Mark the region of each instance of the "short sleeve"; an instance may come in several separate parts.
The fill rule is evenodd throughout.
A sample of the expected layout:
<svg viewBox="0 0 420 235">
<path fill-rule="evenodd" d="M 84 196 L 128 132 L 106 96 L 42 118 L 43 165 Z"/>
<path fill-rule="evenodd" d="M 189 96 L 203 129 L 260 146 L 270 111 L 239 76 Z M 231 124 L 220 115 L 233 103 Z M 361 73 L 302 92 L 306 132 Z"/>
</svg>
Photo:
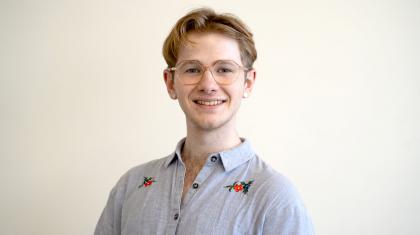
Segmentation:
<svg viewBox="0 0 420 235">
<path fill-rule="evenodd" d="M 117 235 L 121 234 L 121 218 L 123 203 L 125 197 L 127 186 L 128 177 L 128 173 L 125 173 L 119 180 L 110 193 L 105 207 L 103 210 L 98 222 L 95 230 L 94 235 Z"/>
<path fill-rule="evenodd" d="M 263 234 L 266 235 L 276 234 L 277 235 L 313 235 L 314 231 L 312 223 L 310 217 L 307 212 L 303 204 L 297 196 L 291 200 L 285 205 L 280 202 L 282 200 L 275 200 L 272 206 L 267 213 L 264 221 L 263 230 Z"/>
<path fill-rule="evenodd" d="M 115 213 L 118 208 L 116 208 L 115 193 L 113 189 L 110 194 L 106 205 L 104 209 L 103 210 L 98 222 L 95 230 L 94 235 L 108 235 L 119 234 L 118 231 L 119 226 L 120 222 L 120 218 Z"/>
</svg>

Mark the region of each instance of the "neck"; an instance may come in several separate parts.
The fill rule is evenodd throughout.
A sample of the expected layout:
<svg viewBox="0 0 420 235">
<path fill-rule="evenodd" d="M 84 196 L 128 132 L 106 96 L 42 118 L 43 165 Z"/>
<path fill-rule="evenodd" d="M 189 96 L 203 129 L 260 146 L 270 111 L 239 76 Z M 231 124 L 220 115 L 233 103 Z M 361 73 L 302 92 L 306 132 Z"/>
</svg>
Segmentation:
<svg viewBox="0 0 420 235">
<path fill-rule="evenodd" d="M 192 127 L 187 124 L 187 135 L 182 152 L 182 158 L 184 162 L 197 163 L 203 163 L 207 158 L 210 153 L 218 152 L 229 149 L 233 148 L 241 143 L 239 136 L 235 128 L 224 127 L 212 130 L 205 130 L 197 128 Z"/>
</svg>

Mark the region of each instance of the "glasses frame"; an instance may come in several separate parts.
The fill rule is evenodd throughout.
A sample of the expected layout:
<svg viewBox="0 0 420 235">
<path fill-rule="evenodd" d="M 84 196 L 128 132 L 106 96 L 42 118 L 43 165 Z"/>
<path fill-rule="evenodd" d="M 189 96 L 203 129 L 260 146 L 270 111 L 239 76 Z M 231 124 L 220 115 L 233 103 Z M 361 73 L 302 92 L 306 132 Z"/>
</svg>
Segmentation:
<svg viewBox="0 0 420 235">
<path fill-rule="evenodd" d="M 231 84 L 235 82 L 239 76 L 239 72 L 238 74 L 231 82 L 227 83 L 222 83 L 216 79 L 216 78 L 213 74 L 212 70 L 210 68 L 214 66 L 216 64 L 220 62 L 231 62 L 237 65 L 240 71 L 245 71 L 245 76 L 246 74 L 246 73 L 252 70 L 252 68 L 245 67 L 240 65 L 236 62 L 232 60 L 217 60 L 210 65 L 206 66 L 201 63 L 200 61 L 196 60 L 184 60 L 179 62 L 173 67 L 168 68 L 165 70 L 172 72 L 173 76 L 174 79 L 175 77 L 175 73 L 179 65 L 188 62 L 195 62 L 199 64 L 203 69 L 201 76 L 201 77 L 197 82 L 193 83 L 185 83 L 183 82 L 184 85 L 194 85 L 199 83 L 202 79 L 206 71 L 209 70 L 213 78 L 217 84 L 222 85 L 227 85 Z"/>
</svg>

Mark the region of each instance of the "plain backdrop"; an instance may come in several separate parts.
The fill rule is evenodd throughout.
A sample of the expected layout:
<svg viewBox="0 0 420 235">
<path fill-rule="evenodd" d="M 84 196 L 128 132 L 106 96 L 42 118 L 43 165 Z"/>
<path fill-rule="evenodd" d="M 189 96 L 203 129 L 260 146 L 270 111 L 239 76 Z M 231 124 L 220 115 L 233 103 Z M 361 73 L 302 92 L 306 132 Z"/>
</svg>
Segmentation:
<svg viewBox="0 0 420 235">
<path fill-rule="evenodd" d="M 133 166 L 165 156 L 173 151 L 177 141 L 185 135 L 185 119 L 177 103 L 168 98 L 161 73 L 166 66 L 161 55 L 163 41 L 176 20 L 195 7 L 209 6 L 220 12 L 232 12 L 244 20 L 254 33 L 258 51 L 256 87 L 251 97 L 243 102 L 238 118 L 240 135 L 249 138 L 260 156 L 295 183 L 313 219 L 317 235 L 420 234 L 419 212 L 420 204 L 419 170 L 420 166 L 420 2 L 416 0 L 294 1 L 223 1 L 63 0 L 0 0 L 0 235 L 57 235 L 92 234 L 109 192 L 120 176 Z"/>
</svg>

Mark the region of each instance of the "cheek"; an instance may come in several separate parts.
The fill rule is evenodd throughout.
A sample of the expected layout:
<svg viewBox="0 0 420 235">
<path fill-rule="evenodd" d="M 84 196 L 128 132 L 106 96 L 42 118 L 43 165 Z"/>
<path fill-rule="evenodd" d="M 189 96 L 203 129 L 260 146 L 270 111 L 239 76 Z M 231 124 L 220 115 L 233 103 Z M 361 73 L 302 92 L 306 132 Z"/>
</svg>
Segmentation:
<svg viewBox="0 0 420 235">
<path fill-rule="evenodd" d="M 184 97 L 188 91 L 185 86 L 180 85 L 182 84 L 175 83 L 174 85 L 174 89 L 176 93 L 178 96 L 179 97 Z"/>
<path fill-rule="evenodd" d="M 238 86 L 234 88 L 227 91 L 228 93 L 229 95 L 230 93 L 231 99 L 236 99 L 236 101 L 240 100 L 240 98 L 241 100 L 244 92 L 244 86 L 241 85 L 240 87 L 238 84 Z"/>
<path fill-rule="evenodd" d="M 175 86 L 175 91 L 177 95 L 178 101 L 181 106 L 183 106 L 187 105 L 189 98 L 190 93 L 191 95 L 191 89 L 189 87 L 183 86 Z"/>
<path fill-rule="evenodd" d="M 239 105 L 240 107 L 242 101 L 243 91 L 239 90 L 240 89 L 236 89 L 233 91 L 229 91 L 229 106 L 235 109 L 239 108 Z"/>
</svg>

